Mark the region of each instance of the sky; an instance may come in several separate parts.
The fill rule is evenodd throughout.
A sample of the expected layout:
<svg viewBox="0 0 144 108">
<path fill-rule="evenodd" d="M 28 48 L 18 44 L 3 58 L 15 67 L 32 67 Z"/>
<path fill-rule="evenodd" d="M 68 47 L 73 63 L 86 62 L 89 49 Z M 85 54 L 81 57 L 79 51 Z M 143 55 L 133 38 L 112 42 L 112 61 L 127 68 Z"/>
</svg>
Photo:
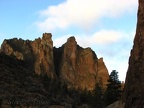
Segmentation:
<svg viewBox="0 0 144 108">
<path fill-rule="evenodd" d="M 128 61 L 133 44 L 133 40 L 135 35 L 137 19 L 138 0 L 0 0 L 0 45 L 4 39 L 15 38 L 13 37 L 32 40 L 39 37 L 42 37 L 42 34 L 46 32 L 48 33 L 52 33 L 52 37 L 54 46 L 59 47 L 66 42 L 68 37 L 75 36 L 77 43 L 81 46 L 85 48 L 90 46 L 96 54 L 98 58 L 103 57 L 104 62 L 108 69 L 109 73 L 115 70 L 119 73 L 119 79 L 124 82 L 128 66 Z"/>
</svg>

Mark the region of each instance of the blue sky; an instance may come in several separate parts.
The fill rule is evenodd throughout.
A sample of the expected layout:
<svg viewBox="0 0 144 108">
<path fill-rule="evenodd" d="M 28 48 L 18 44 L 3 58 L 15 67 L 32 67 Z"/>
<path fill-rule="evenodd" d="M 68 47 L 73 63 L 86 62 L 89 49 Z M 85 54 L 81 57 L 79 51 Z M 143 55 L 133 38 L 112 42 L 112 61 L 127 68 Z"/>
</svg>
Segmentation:
<svg viewBox="0 0 144 108">
<path fill-rule="evenodd" d="M 98 58 L 103 57 L 105 63 L 109 71 L 116 70 L 119 72 L 119 76 L 120 80 L 125 80 L 125 77 L 128 66 L 128 60 L 131 48 L 133 44 L 133 40 L 135 33 L 137 17 L 137 13 L 138 1 L 136 0 L 77 0 L 21 0 L 0 0 L 0 45 L 4 39 L 14 38 L 14 37 L 33 40 L 36 38 L 41 37 L 43 32 L 50 32 L 53 34 L 53 38 L 54 46 L 58 47 L 65 43 L 68 37 L 75 35 L 78 44 L 83 47 L 91 47 L 97 54 Z"/>
</svg>

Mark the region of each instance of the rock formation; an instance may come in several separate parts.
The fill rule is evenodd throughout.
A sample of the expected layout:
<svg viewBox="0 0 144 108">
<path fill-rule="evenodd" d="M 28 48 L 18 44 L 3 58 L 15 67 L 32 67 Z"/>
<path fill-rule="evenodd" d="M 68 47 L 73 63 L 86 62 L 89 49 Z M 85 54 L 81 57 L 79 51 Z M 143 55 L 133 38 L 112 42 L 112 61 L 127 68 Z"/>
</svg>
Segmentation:
<svg viewBox="0 0 144 108">
<path fill-rule="evenodd" d="M 104 85 L 104 89 L 106 87 L 107 81 L 109 77 L 109 75 L 105 73 L 107 72 L 108 72 L 108 71 L 103 60 L 103 58 L 99 58 L 101 59 L 98 59 L 98 75 L 97 75 L 99 80 L 102 85 Z"/>
<path fill-rule="evenodd" d="M 90 48 L 83 48 L 78 45 L 75 39 L 75 37 L 72 37 L 68 38 L 67 42 L 59 48 L 53 48 L 53 43 L 51 39 L 52 34 L 48 33 L 44 33 L 42 38 L 35 39 L 34 41 L 25 40 L 14 38 L 15 39 L 5 40 L 4 41 L 1 48 L 1 52 L 2 52 L 15 58 L 26 61 L 34 70 L 36 74 L 46 74 L 51 78 L 55 78 L 59 80 L 64 84 L 66 84 L 69 88 L 80 89 L 86 89 L 90 90 L 94 89 L 96 83 L 101 83 L 101 84 L 104 88 L 106 84 L 109 77 L 108 71 L 104 63 L 102 58 L 98 59 L 94 51 Z"/>
<path fill-rule="evenodd" d="M 125 108 L 143 108 L 144 106 L 144 2 L 143 0 L 139 0 L 138 18 L 137 25 L 136 34 L 135 36 L 133 48 L 132 47 L 131 54 L 129 60 L 129 65 L 126 78 L 124 93 L 123 99 L 122 99 L 125 104 Z"/>
<path fill-rule="evenodd" d="M 18 59 L 27 61 L 28 64 L 32 67 L 34 67 L 35 73 L 40 74 L 46 74 L 50 77 L 52 78 L 56 78 L 55 70 L 54 69 L 53 52 L 53 43 L 51 39 L 52 35 L 49 33 L 45 33 L 42 38 L 35 39 L 34 41 L 28 41 L 30 40 L 23 41 L 25 40 L 14 38 L 15 39 L 5 40 L 4 41 L 1 47 L 1 52 L 3 52 L 8 55 L 12 56 Z"/>
<path fill-rule="evenodd" d="M 99 82 L 104 86 L 105 86 L 108 79 L 109 78 L 108 71 L 103 61 L 103 59 L 98 59 L 96 55 L 92 49 L 90 48 L 83 48 L 78 45 L 75 39 L 75 37 L 71 37 L 67 39 L 67 42 L 60 48 L 54 50 L 58 52 L 59 52 L 59 64 L 57 65 L 58 67 L 59 72 L 56 73 L 59 73 L 60 81 L 61 81 L 65 84 L 68 85 L 69 88 L 76 88 L 85 89 L 92 90 L 95 86 L 95 84 Z M 56 58 L 56 57 L 57 56 L 53 57 Z"/>
</svg>

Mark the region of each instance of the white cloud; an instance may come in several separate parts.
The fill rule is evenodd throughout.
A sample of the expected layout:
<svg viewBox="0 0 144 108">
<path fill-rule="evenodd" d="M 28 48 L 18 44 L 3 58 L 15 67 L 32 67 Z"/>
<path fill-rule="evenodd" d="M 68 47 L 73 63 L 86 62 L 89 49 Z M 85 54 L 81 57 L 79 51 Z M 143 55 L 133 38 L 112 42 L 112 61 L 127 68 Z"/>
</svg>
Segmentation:
<svg viewBox="0 0 144 108">
<path fill-rule="evenodd" d="M 44 18 L 43 21 L 38 22 L 37 24 L 40 29 L 44 31 L 46 30 L 49 31 L 56 29 L 56 28 L 63 29 L 67 28 L 71 26 L 75 26 L 88 28 L 92 26 L 93 24 L 97 23 L 100 18 L 107 17 L 116 17 L 129 12 L 133 10 L 137 7 L 137 0 L 98 0 L 66 0 L 66 1 L 58 5 L 54 6 L 50 6 L 45 10 L 40 11 L 39 14 L 40 16 Z"/>
<path fill-rule="evenodd" d="M 103 45 L 110 44 L 116 42 L 122 38 L 123 37 L 125 37 L 125 34 L 119 31 L 109 30 L 102 30 L 100 31 L 93 33 L 95 34 L 84 36 L 86 35 L 77 35 L 75 36 L 76 40 L 78 43 L 79 44 L 84 47 L 92 46 L 95 45 L 99 44 Z M 54 46 L 60 46 L 64 43 L 66 42 L 67 38 L 71 37 L 69 36 L 74 36 L 72 35 L 65 35 L 67 36 L 62 36 L 58 38 L 54 39 Z"/>
<path fill-rule="evenodd" d="M 114 43 L 118 41 L 123 37 L 124 37 L 125 34 L 119 31 L 109 30 L 101 30 L 99 31 L 94 33 L 94 34 L 86 36 L 81 37 L 79 36 L 77 41 L 79 41 L 77 42 L 84 46 L 88 46 L 101 45 L 102 46 Z M 87 43 L 86 45 L 84 44 Z"/>
<path fill-rule="evenodd" d="M 93 44 L 96 43 L 102 44 L 106 44 L 118 41 L 124 34 L 120 33 L 122 32 L 111 30 L 102 30 L 98 32 L 97 32 L 93 35 L 91 40 Z"/>
</svg>

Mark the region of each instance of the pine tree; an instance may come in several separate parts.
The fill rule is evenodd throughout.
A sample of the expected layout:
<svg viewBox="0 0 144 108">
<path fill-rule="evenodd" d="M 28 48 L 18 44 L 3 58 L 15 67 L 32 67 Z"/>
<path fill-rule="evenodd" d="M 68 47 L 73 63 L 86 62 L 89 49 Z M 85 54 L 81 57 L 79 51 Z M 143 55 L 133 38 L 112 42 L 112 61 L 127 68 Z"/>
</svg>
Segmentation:
<svg viewBox="0 0 144 108">
<path fill-rule="evenodd" d="M 103 90 L 100 84 L 98 83 L 96 83 L 95 87 L 96 88 L 92 91 L 93 95 L 91 102 L 91 107 L 94 108 L 103 108 L 103 98 L 102 100 L 103 96 Z"/>
<path fill-rule="evenodd" d="M 116 101 L 120 99 L 122 92 L 121 87 L 121 83 L 118 78 L 118 72 L 115 70 L 113 70 L 110 75 L 110 77 L 108 81 L 107 88 L 104 95 L 105 105 L 109 105 Z"/>
</svg>

